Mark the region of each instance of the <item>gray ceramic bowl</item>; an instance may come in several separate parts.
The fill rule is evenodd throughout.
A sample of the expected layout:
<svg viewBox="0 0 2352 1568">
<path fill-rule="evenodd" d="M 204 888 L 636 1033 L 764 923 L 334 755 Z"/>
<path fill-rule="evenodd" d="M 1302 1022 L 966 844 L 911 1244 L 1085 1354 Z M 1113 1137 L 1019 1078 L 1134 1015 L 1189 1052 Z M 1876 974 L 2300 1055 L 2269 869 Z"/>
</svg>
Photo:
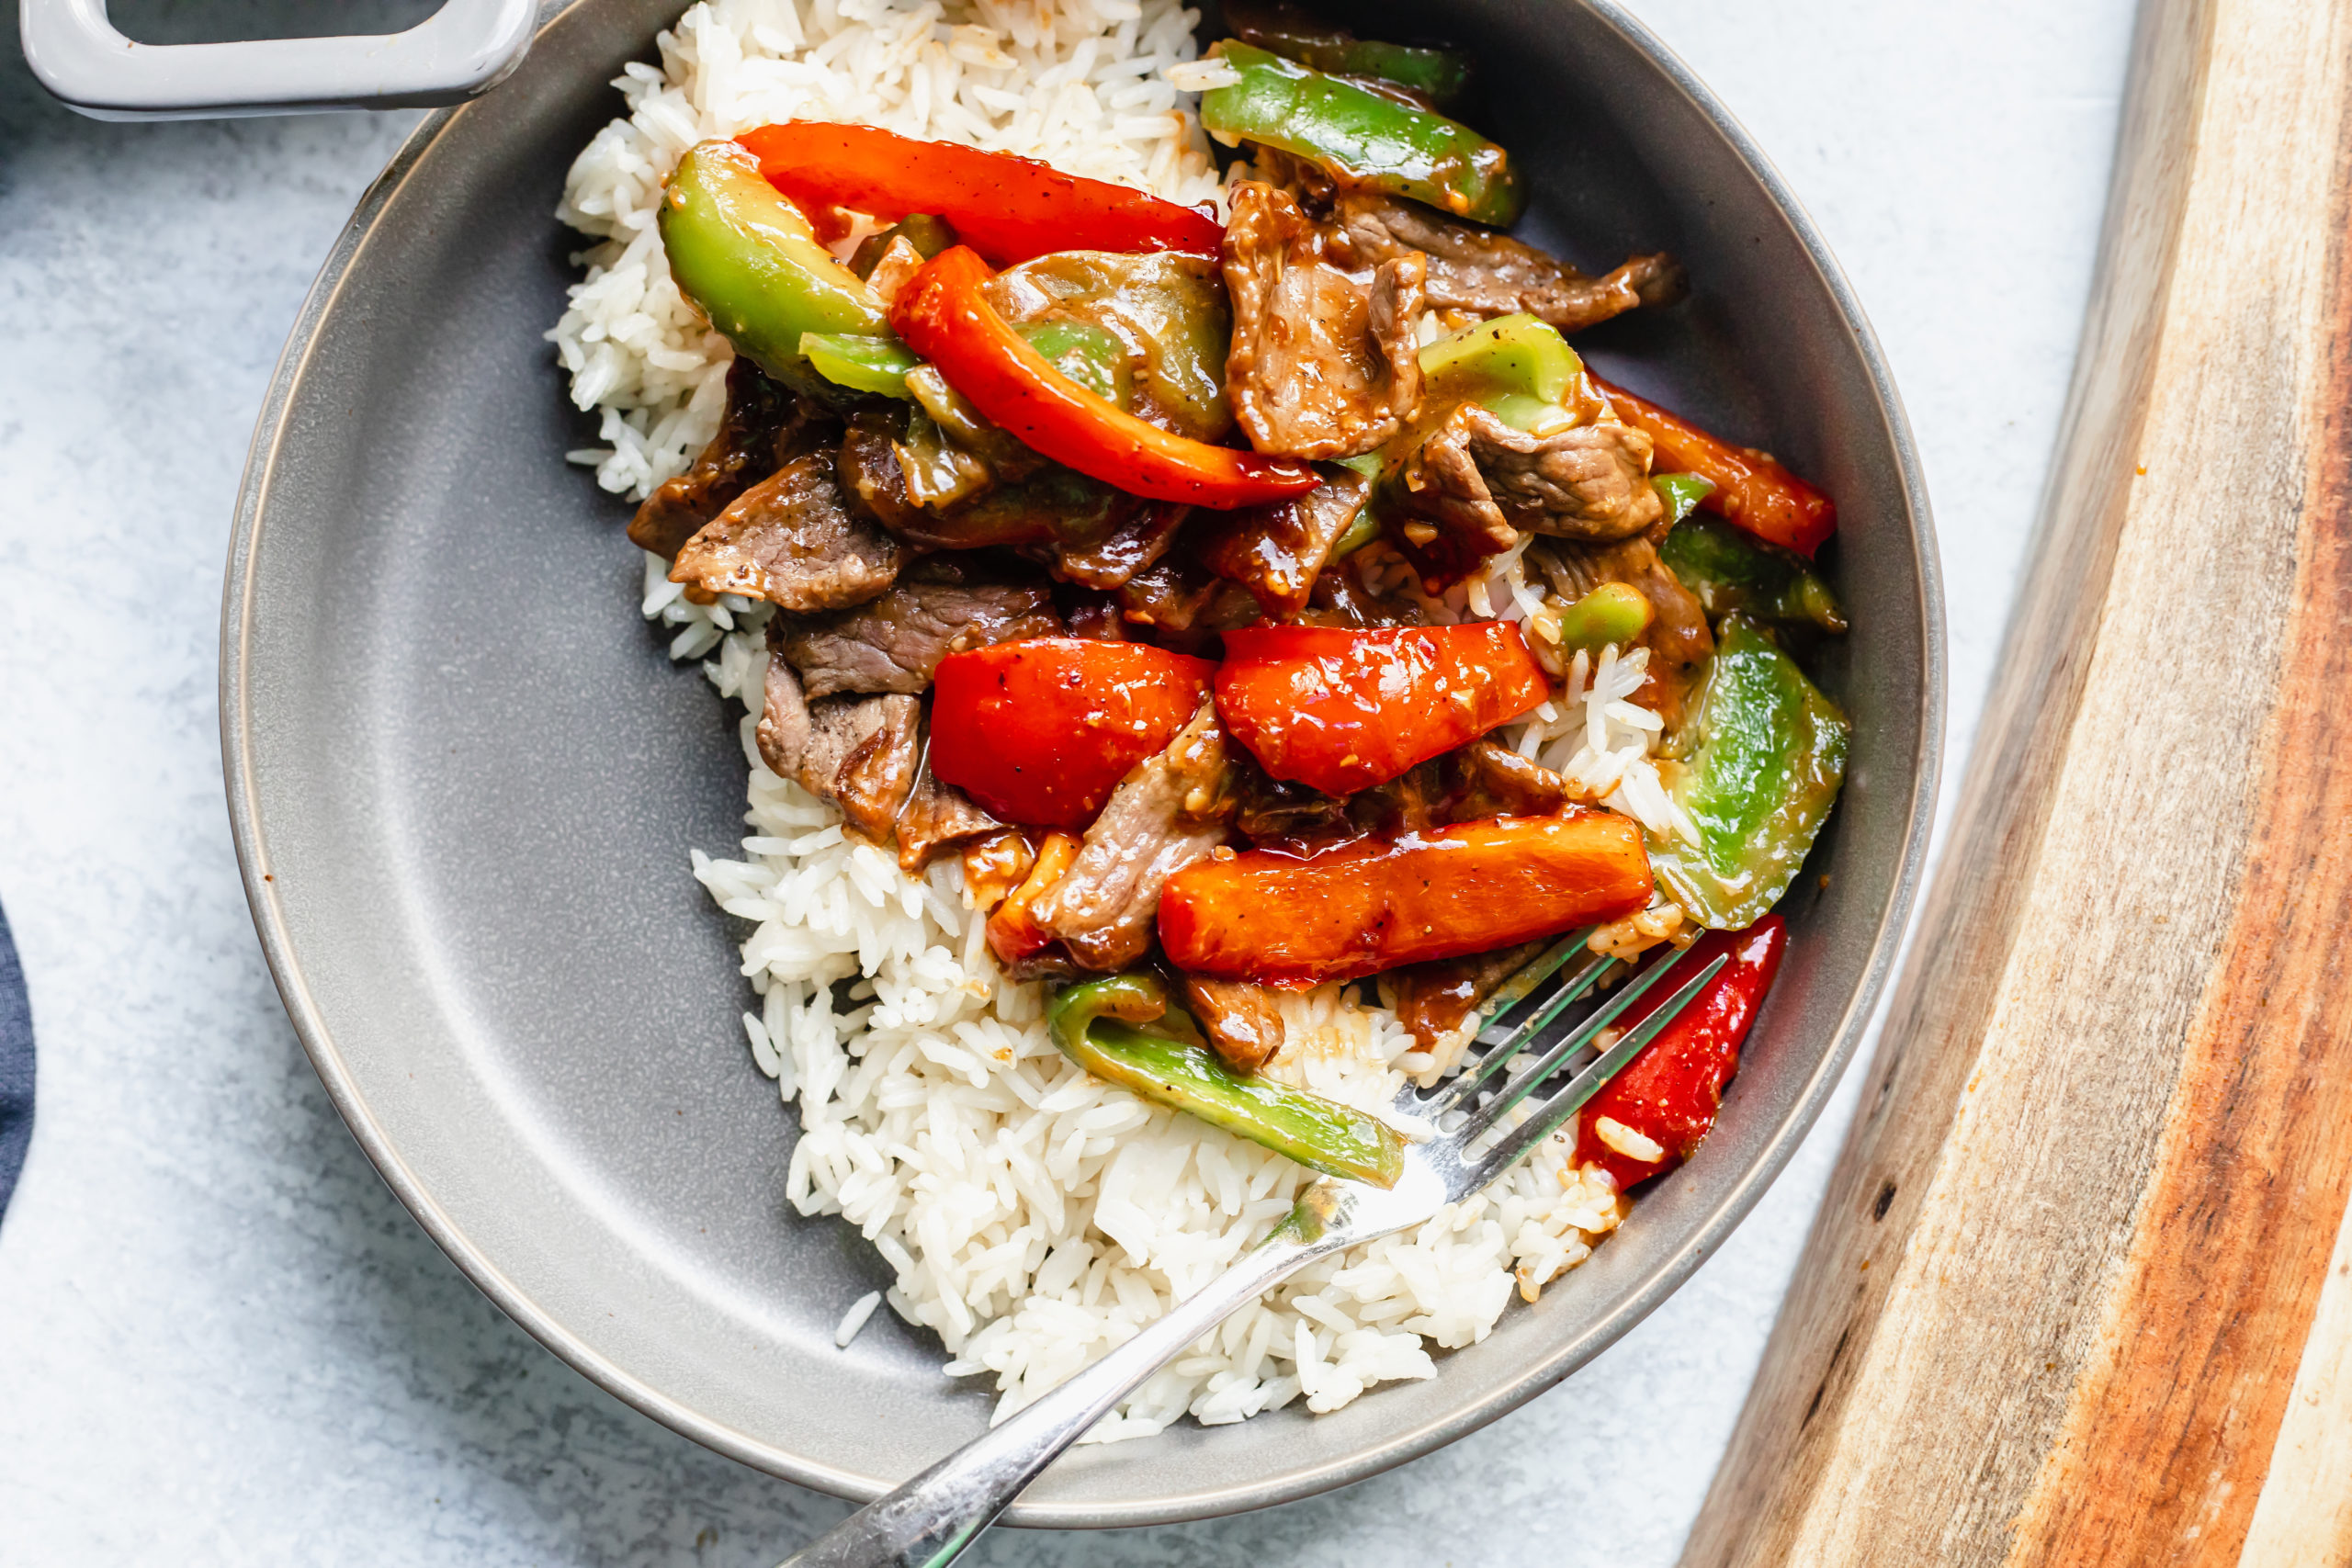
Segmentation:
<svg viewBox="0 0 2352 1568">
<path fill-rule="evenodd" d="M 472 1280 L 557 1354 L 635 1406 L 720 1451 L 823 1491 L 866 1499 L 982 1430 L 990 1395 L 939 1376 L 939 1346 L 883 1314 L 845 1353 L 830 1337 L 848 1302 L 888 1280 L 883 1262 L 843 1224 L 797 1218 L 780 1196 L 794 1127 L 745 1049 L 734 931 L 687 874 L 689 847 L 729 851 L 739 836 L 744 772 L 732 720 L 692 668 L 673 667 L 636 613 L 639 564 L 618 533 L 628 511 L 560 456 L 587 439 L 540 333 L 560 314 L 574 240 L 550 217 L 569 160 L 619 103 L 606 84 L 680 8 L 673 0 L 585 0 L 552 17 L 519 73 L 483 100 L 428 118 L 363 199 L 300 314 L 262 415 L 236 521 L 224 607 L 222 717 L 232 820 L 259 931 L 289 1013 L 338 1107 L 396 1193 Z M 1118 1526 L 1194 1517 L 1291 1499 L 1369 1475 L 1463 1435 L 1567 1376 L 1674 1291 L 1757 1200 L 1814 1118 L 1861 1033 L 1905 922 L 1930 818 L 1941 725 L 1941 634 L 1926 499 L 1894 392 L 1860 308 L 1801 212 L 1723 108 L 1636 24 L 1605 3 L 1496 3 L 1362 19 L 1363 30 L 1441 31 L 1476 48 L 1488 75 L 1482 120 L 1533 176 L 1535 236 L 1589 265 L 1663 246 L 1687 259 L 1697 288 L 1690 303 L 1591 333 L 1581 343 L 1606 373 L 1772 449 L 1839 498 L 1844 528 L 1828 555 L 1855 629 L 1826 679 L 1852 713 L 1857 739 L 1843 804 L 1795 900 L 1792 951 L 1714 1135 L 1590 1261 L 1425 1382 L 1384 1388 L 1321 1419 L 1297 1411 L 1072 1454 L 1032 1489 L 1015 1523 Z"/>
</svg>

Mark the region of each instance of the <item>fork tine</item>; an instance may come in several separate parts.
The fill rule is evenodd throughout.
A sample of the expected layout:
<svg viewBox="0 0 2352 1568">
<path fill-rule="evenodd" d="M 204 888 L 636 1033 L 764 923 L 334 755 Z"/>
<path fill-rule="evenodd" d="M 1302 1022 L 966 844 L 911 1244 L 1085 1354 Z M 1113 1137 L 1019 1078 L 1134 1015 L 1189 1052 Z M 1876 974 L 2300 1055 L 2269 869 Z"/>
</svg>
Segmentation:
<svg viewBox="0 0 2352 1568">
<path fill-rule="evenodd" d="M 1722 954 L 1651 1012 L 1649 1016 L 1580 1072 L 1562 1090 L 1542 1103 L 1526 1121 L 1510 1131 L 1497 1146 L 1483 1156 L 1471 1181 L 1473 1190 L 1497 1178 L 1540 1144 L 1603 1088 L 1670 1022 L 1682 1011 L 1727 963 L 1729 954 Z"/>
<path fill-rule="evenodd" d="M 1497 1021 L 1560 966 L 1586 938 L 1581 933 L 1563 941 L 1503 984 L 1486 1014 L 1488 1023 L 1473 1041 L 1487 1047 L 1481 1055 L 1466 1063 L 1454 1077 L 1418 1099 L 1419 1107 L 1425 1115 L 1442 1115 L 1464 1102 L 1478 1087 L 1501 1070 L 1527 1042 L 1580 997 L 1617 961 L 1598 955 L 1567 977 L 1523 1020 L 1502 1031 Z"/>
<path fill-rule="evenodd" d="M 1486 1104 L 1475 1111 L 1464 1133 L 1465 1139 L 1475 1139 L 1592 1042 L 1600 1033 L 1664 977 L 1674 965 L 1671 960 L 1657 964 L 1631 980 L 1544 1053 L 1532 1065 L 1518 1074 Z"/>
<path fill-rule="evenodd" d="M 1566 964 L 1571 955 L 1584 949 L 1596 928 L 1590 926 L 1564 937 L 1499 985 L 1477 1010 L 1480 1028 L 1473 1040 L 1488 1044 L 1500 1043 L 1509 1035 L 1493 1035 L 1504 1016 L 1529 996 L 1543 982 Z"/>
</svg>

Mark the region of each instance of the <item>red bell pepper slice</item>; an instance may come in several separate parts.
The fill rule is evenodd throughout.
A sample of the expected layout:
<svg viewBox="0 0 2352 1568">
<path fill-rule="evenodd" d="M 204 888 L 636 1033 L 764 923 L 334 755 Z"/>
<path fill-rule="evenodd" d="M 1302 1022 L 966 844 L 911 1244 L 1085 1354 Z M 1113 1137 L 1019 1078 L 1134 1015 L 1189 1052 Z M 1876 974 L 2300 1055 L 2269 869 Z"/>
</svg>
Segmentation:
<svg viewBox="0 0 2352 1568">
<path fill-rule="evenodd" d="M 1535 707 L 1549 695 L 1549 683 L 1514 624 L 1493 622 L 1363 630 L 1295 626 L 1256 626 L 1225 633 L 1226 660 L 1215 681 L 1218 710 L 1227 728 L 1275 778 L 1303 783 L 1329 795 L 1348 795 L 1385 782 Z"/>
<path fill-rule="evenodd" d="M 942 142 L 917 141 L 872 127 L 812 121 L 787 121 L 749 130 L 736 140 L 758 159 L 763 175 L 786 197 L 814 209 L 840 206 L 889 222 L 917 212 L 944 217 L 962 240 L 1001 267 L 1056 251 L 1181 251 L 1216 258 L 1224 230 L 1213 217 L 1126 186 L 1066 175 L 1038 161 Z"/>
<path fill-rule="evenodd" d="M 1599 1163 L 1623 1188 L 1673 1168 L 1690 1157 L 1715 1122 L 1725 1085 L 1737 1069 L 1740 1050 L 1787 948 L 1785 920 L 1773 913 L 1741 931 L 1710 931 L 1676 959 L 1677 971 L 1655 985 L 1619 1024 L 1629 1031 L 1718 955 L 1729 955 L 1724 969 L 1581 1112 L 1575 1158 L 1577 1164 Z M 1610 1145 L 1596 1128 L 1603 1116 L 1659 1146 L 1657 1159 L 1639 1158 Z"/>
<path fill-rule="evenodd" d="M 1039 927 L 1034 914 L 1035 904 L 1067 873 L 1082 844 L 1077 837 L 1064 832 L 1052 832 L 1037 849 L 1027 875 L 989 914 L 984 928 L 987 943 L 1001 964 L 1015 970 L 1041 957 L 1057 940 Z"/>
<path fill-rule="evenodd" d="M 1629 915 L 1648 904 L 1653 884 L 1639 829 L 1632 818 L 1576 807 L 1555 816 L 1491 819 L 1392 839 L 1361 839 L 1300 856 L 1265 848 L 1197 862 L 1168 881 L 1159 910 L 1159 935 L 1171 963 L 1191 975 L 1299 987 L 1365 976 L 1407 964 L 1479 953 Z"/>
<path fill-rule="evenodd" d="M 933 773 L 1006 822 L 1080 831 L 1093 819 L 1125 774 L 1136 763 L 1160 750 L 1194 714 L 1208 690 L 1213 664 L 1141 643 L 1046 637 L 1012 641 L 947 656 L 936 671 L 931 716 L 930 764 Z"/>
<path fill-rule="evenodd" d="M 1690 471 L 1710 481 L 1716 488 L 1699 503 L 1757 536 L 1810 558 L 1837 528 L 1837 510 L 1831 498 L 1774 460 L 1757 452 L 1729 445 L 1653 403 L 1596 377 L 1592 382 L 1604 393 L 1622 420 L 1650 435 L 1656 447 L 1653 472 Z"/>
<path fill-rule="evenodd" d="M 931 362 L 987 418 L 1046 457 L 1137 496 L 1226 510 L 1284 499 L 1316 488 L 1321 479 L 1310 464 L 1204 444 L 1153 426 L 1069 379 L 1014 332 L 981 293 L 990 273 L 976 251 L 958 244 L 931 260 L 906 283 L 891 309 L 891 326 L 916 355 Z"/>
</svg>

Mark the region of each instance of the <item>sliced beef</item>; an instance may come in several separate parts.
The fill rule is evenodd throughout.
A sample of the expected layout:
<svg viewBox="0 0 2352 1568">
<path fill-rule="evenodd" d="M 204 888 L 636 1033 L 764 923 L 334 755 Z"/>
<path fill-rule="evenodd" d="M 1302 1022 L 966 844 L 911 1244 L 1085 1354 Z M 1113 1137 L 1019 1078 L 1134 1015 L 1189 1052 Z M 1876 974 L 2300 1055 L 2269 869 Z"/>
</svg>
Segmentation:
<svg viewBox="0 0 2352 1568">
<path fill-rule="evenodd" d="M 1447 216 L 1429 207 L 1365 187 L 1344 186 L 1313 164 L 1262 147 L 1255 154 L 1256 175 L 1291 193 L 1311 217 L 1332 231 L 1326 252 L 1341 265 L 1365 269 L 1409 253 L 1426 257 L 1424 289 L 1427 308 L 1490 316 L 1525 311 L 1567 333 L 1584 329 L 1635 308 L 1670 305 L 1687 293 L 1687 278 L 1679 263 L 1667 254 L 1636 254 L 1600 278 L 1593 278 L 1521 241 Z"/>
<path fill-rule="evenodd" d="M 1101 539 L 1085 543 L 1064 541 L 1055 545 L 1051 565 L 1057 578 L 1099 591 L 1114 591 L 1164 558 L 1192 509 L 1181 503 L 1155 502 L 1133 513 Z"/>
<path fill-rule="evenodd" d="M 912 577 L 854 609 L 806 619 L 777 616 L 770 622 L 770 647 L 798 671 L 806 694 L 812 700 L 842 693 L 923 693 L 931 684 L 940 660 L 951 653 L 1021 638 L 1059 635 L 1063 628 L 1046 585 L 917 581 Z"/>
<path fill-rule="evenodd" d="M 1273 990 L 1253 983 L 1205 979 L 1187 974 L 1182 976 L 1182 988 L 1188 1007 L 1201 1025 L 1212 1046 L 1228 1066 L 1241 1073 L 1255 1073 L 1274 1058 L 1284 1043 L 1284 1029 Z"/>
<path fill-rule="evenodd" d="M 1393 434 L 1419 400 L 1420 386 L 1417 329 L 1422 308 L 1422 261 L 1409 252 L 1384 259 L 1365 281 L 1325 259 L 1326 234 L 1288 193 L 1261 181 L 1234 185 L 1223 248 L 1225 276 L 1233 302 L 1234 328 L 1227 363 L 1227 388 L 1237 418 L 1258 451 L 1322 458 L 1343 457 L 1372 450 Z"/>
<path fill-rule="evenodd" d="M 1114 641 L 1131 640 L 1118 597 L 1113 594 L 1077 591 L 1069 595 L 1065 615 L 1068 635 L 1095 640 Z"/>
<path fill-rule="evenodd" d="M 1679 265 L 1664 254 L 1634 255 L 1602 277 L 1590 277 L 1543 252 L 1506 235 L 1454 220 L 1430 209 L 1365 188 L 1335 191 L 1334 216 L 1359 266 L 1374 266 L 1408 254 L 1426 257 L 1425 293 L 1428 307 L 1492 316 L 1521 312 L 1531 313 L 1568 333 L 1637 308 L 1672 303 L 1686 293 L 1686 277 Z"/>
<path fill-rule="evenodd" d="M 1326 570 L 1316 579 L 1306 609 L 1291 617 L 1300 624 L 1358 628 L 1423 625 L 1425 618 L 1420 606 L 1400 589 L 1380 593 L 1368 585 L 1363 568 L 1374 552 L 1367 548 Z"/>
<path fill-rule="evenodd" d="M 1349 468 L 1331 473 L 1317 489 L 1289 500 L 1215 515 L 1199 545 L 1200 558 L 1217 575 L 1245 586 L 1270 613 L 1287 615 L 1304 609 L 1335 544 L 1358 516 L 1372 492 L 1372 479 Z"/>
<path fill-rule="evenodd" d="M 894 436 L 903 423 L 903 416 L 894 412 L 861 412 L 851 418 L 839 452 L 838 471 L 842 484 L 876 520 L 897 536 L 907 538 L 910 529 L 920 529 L 923 522 L 921 510 L 909 495 L 905 477 L 894 447 Z"/>
<path fill-rule="evenodd" d="M 896 820 L 899 863 L 908 874 L 918 873 L 942 853 L 958 852 L 976 840 L 1001 831 L 1004 827 L 956 787 L 939 781 L 929 768 L 927 754 L 913 787 Z"/>
<path fill-rule="evenodd" d="M 1296 782 L 1273 779 L 1244 753 L 1236 756 L 1236 830 L 1253 846 L 1278 843 L 1306 846 L 1355 836 L 1345 801 Z"/>
<path fill-rule="evenodd" d="M 1575 427 L 1540 437 L 1523 434 L 1490 416 L 1472 445 L 1492 499 L 1505 518 L 1523 530 L 1596 543 L 1609 543 L 1643 532 L 1664 518 L 1663 502 L 1648 481 L 1653 445 L 1646 434 L 1623 423 L 1605 423 Z M 1465 404 L 1481 416 L 1487 411 Z"/>
<path fill-rule="evenodd" d="M 1442 1038 L 1455 1031 L 1507 979 L 1543 951 L 1543 942 L 1532 942 L 1469 956 L 1415 964 L 1390 972 L 1388 977 L 1398 1017 L 1423 1050 L 1435 1049 Z"/>
<path fill-rule="evenodd" d="M 771 658 L 757 738 L 762 757 L 772 770 L 842 807 L 849 826 L 873 842 L 888 842 L 895 822 L 915 787 L 921 765 L 919 739 L 921 708 L 916 697 L 899 694 L 807 701 L 796 673 L 784 661 Z"/>
<path fill-rule="evenodd" d="M 1227 743 L 1213 702 L 1206 702 L 1164 750 L 1137 765 L 1120 784 L 1087 832 L 1073 864 L 1035 904 L 1031 915 L 1043 933 L 1061 941 L 1081 969 L 1117 972 L 1140 959 L 1152 943 L 1157 908 L 1164 884 L 1176 873 L 1208 855 L 1224 842 L 1233 810 Z"/>
<path fill-rule="evenodd" d="M 1408 458 L 1402 472 L 1406 536 L 1423 549 L 1438 545 L 1471 558 L 1508 550 L 1523 530 L 1594 543 L 1610 543 L 1639 534 L 1663 519 L 1663 503 L 1647 479 L 1652 449 L 1646 434 L 1614 422 L 1578 425 L 1539 436 L 1518 430 L 1481 405 L 1464 402 Z"/>
<path fill-rule="evenodd" d="M 1700 602 L 1661 561 L 1651 536 L 1645 535 L 1606 546 L 1555 544 L 1530 550 L 1529 557 L 1551 581 L 1555 595 L 1573 599 L 1605 582 L 1623 582 L 1638 589 L 1649 601 L 1655 615 L 1639 643 L 1650 651 L 1647 681 L 1634 699 L 1660 714 L 1669 730 L 1680 724 L 1690 692 L 1714 653 L 1714 642 Z"/>
<path fill-rule="evenodd" d="M 1505 816 L 1544 816 L 1572 802 L 1572 793 L 1562 776 L 1492 741 L 1481 739 L 1412 768 L 1399 777 L 1350 797 L 1345 805 L 1357 832 L 1393 836 Z"/>
<path fill-rule="evenodd" d="M 731 592 L 773 603 L 788 611 L 811 612 L 847 606 L 873 598 L 888 588 L 910 556 L 907 549 L 855 509 L 838 479 L 833 453 L 820 452 L 798 457 L 741 494 L 681 548 L 670 577 L 710 593 Z"/>
<path fill-rule="evenodd" d="M 1263 612 L 1252 594 L 1241 586 L 1211 574 L 1201 563 L 1187 558 L 1170 558 L 1136 575 L 1119 590 L 1123 615 L 1126 621 L 1179 637 L 1230 629 L 1260 619 Z"/>
<path fill-rule="evenodd" d="M 911 456 L 899 442 L 906 414 L 888 412 L 854 416 L 840 448 L 842 481 L 869 513 L 895 536 L 920 548 L 967 549 L 1010 546 L 1051 545 L 1059 538 L 1102 539 L 1115 533 L 1131 516 L 1155 505 L 1058 465 L 1046 465 L 1018 482 L 991 482 L 950 503 L 935 508 L 917 504 L 910 494 L 903 460 Z"/>
<path fill-rule="evenodd" d="M 1346 804 L 1351 824 L 1357 834 L 1394 837 L 1449 825 L 1453 820 L 1449 807 L 1453 792 L 1442 759 L 1420 763 L 1402 775 L 1348 797 Z"/>
<path fill-rule="evenodd" d="M 673 560 L 684 544 L 748 487 L 771 473 L 789 454 L 778 455 L 778 441 L 803 422 L 797 399 L 788 389 L 769 379 L 749 357 L 738 355 L 728 372 L 727 406 L 718 431 L 685 473 L 662 483 L 640 506 L 628 530 L 629 539 L 644 549 Z"/>
<path fill-rule="evenodd" d="M 1492 740 L 1479 739 L 1449 754 L 1444 760 L 1450 795 L 1447 810 L 1453 821 L 1472 821 L 1508 816 L 1545 816 L 1556 814 L 1576 798 L 1566 780 L 1557 773 Z"/>
</svg>

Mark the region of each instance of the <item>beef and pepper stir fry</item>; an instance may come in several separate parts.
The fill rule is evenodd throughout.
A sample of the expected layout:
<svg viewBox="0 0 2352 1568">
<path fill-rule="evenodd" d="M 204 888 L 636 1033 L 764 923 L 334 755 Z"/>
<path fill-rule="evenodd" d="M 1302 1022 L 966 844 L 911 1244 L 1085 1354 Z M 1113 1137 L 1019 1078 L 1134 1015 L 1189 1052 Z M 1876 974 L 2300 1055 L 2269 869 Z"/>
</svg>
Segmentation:
<svg viewBox="0 0 2352 1568">
<path fill-rule="evenodd" d="M 699 602 L 728 594 L 772 604 L 761 755 L 913 871 L 952 854 L 1006 972 L 1064 983 L 1050 1015 L 1057 1041 L 1089 1070 L 1321 1168 L 1379 1181 L 1395 1171 L 1396 1134 L 1379 1122 L 1259 1074 L 1283 1045 L 1277 989 L 1376 977 L 1404 1022 L 1434 1052 L 1540 943 L 1577 929 L 1629 964 L 1665 943 L 1734 955 L 1707 995 L 1596 1102 L 1578 1151 L 1628 1184 L 1677 1164 L 1706 1132 L 1785 939 L 1773 914 L 1834 803 L 1848 727 L 1795 659 L 1846 623 L 1813 558 L 1836 527 L 1830 500 L 1766 456 L 1728 444 L 1590 373 L 1568 338 L 1619 313 L 1671 307 L 1686 286 L 1670 256 L 1645 254 L 1594 277 L 1510 237 L 1524 187 L 1508 152 L 1452 118 L 1470 72 L 1452 51 L 1366 41 L 1283 10 L 1228 8 L 1237 33 L 1204 62 L 1203 123 L 1237 153 L 1227 220 L 1023 160 L 851 125 L 790 121 L 693 148 L 667 184 L 660 231 L 677 286 L 736 348 L 724 425 L 695 463 L 645 502 L 629 532 Z M 1638 821 L 1501 739 L 1603 658 L 1634 659 L 1668 820 Z M 1545 592 L 1520 618 L 1465 618 L 1443 595 L 1514 553 Z"/>
</svg>

